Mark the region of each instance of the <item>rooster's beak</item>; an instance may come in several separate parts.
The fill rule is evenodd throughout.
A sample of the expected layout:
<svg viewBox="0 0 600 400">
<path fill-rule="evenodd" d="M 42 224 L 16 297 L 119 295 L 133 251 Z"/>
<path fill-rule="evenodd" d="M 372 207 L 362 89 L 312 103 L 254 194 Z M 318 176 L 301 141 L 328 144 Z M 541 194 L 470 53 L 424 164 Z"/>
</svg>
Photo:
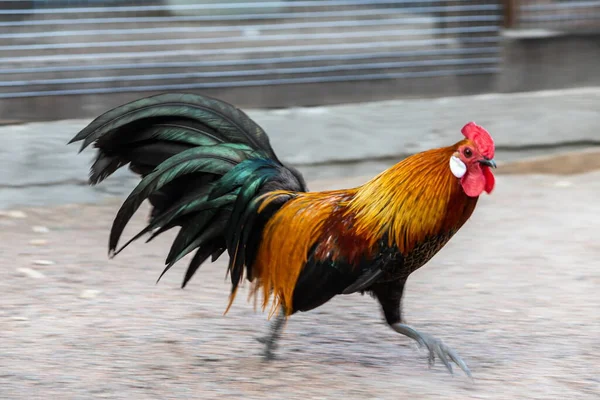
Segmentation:
<svg viewBox="0 0 600 400">
<path fill-rule="evenodd" d="M 485 165 L 489 167 L 495 168 L 497 167 L 496 162 L 492 159 L 485 158 L 479 161 L 479 163 L 483 165 Z"/>
</svg>

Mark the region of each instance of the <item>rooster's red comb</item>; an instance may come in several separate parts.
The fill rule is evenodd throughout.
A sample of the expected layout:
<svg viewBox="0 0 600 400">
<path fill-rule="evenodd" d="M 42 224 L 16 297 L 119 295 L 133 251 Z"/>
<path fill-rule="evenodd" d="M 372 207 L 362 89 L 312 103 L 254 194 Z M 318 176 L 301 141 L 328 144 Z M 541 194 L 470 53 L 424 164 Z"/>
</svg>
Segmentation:
<svg viewBox="0 0 600 400">
<path fill-rule="evenodd" d="M 478 125 L 473 122 L 469 122 L 463 127 L 461 131 L 465 137 L 475 143 L 475 144 L 482 155 L 490 159 L 494 159 L 495 147 L 494 142 L 489 132 L 482 127 Z"/>
</svg>

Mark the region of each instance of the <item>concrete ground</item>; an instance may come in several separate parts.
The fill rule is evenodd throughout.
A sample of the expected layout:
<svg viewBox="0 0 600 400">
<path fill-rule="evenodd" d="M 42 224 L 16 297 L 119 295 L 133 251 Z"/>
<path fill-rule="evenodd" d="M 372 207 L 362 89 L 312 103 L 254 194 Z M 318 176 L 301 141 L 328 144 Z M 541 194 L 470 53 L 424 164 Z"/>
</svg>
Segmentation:
<svg viewBox="0 0 600 400">
<path fill-rule="evenodd" d="M 178 289 L 187 258 L 154 285 L 173 235 L 168 234 L 150 244 L 136 243 L 114 259 L 107 260 L 106 249 L 109 227 L 121 201 L 111 197 L 101 204 L 11 209 L 0 212 L 1 293 L 0 322 L 0 398 L 5 399 L 188 399 L 401 399 L 600 399 L 600 308 L 597 228 L 600 221 L 600 172 L 571 176 L 499 175 L 495 193 L 483 197 L 472 219 L 429 264 L 411 276 L 403 304 L 407 322 L 444 340 L 463 357 L 473 372 L 473 382 L 459 372 L 452 378 L 440 364 L 428 370 L 425 352 L 417 352 L 415 344 L 384 326 L 375 300 L 357 295 L 339 297 L 315 311 L 293 317 L 286 328 L 277 362 L 264 365 L 259 357 L 261 346 L 253 339 L 266 331 L 265 316 L 254 312 L 242 292 L 228 315 L 223 317 L 229 291 L 225 276 L 225 260 L 203 266 L 186 290 Z M 349 186 L 359 183 L 358 179 L 312 184 L 314 189 Z M 141 228 L 147 210 L 141 210 L 126 236 Z"/>
</svg>

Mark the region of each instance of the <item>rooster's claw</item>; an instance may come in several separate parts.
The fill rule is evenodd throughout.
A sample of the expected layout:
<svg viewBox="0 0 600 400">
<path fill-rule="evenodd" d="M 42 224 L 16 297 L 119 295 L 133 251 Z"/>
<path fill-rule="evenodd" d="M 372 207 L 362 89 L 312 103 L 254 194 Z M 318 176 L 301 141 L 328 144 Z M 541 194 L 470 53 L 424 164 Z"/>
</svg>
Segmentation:
<svg viewBox="0 0 600 400">
<path fill-rule="evenodd" d="M 434 366 L 436 356 L 442 361 L 451 374 L 453 374 L 453 369 L 450 361 L 454 362 L 457 365 L 464 371 L 467 376 L 471 377 L 471 373 L 465 362 L 460 358 L 456 352 L 444 344 L 441 340 L 422 334 L 423 338 L 419 342 L 420 346 L 426 346 L 429 352 L 429 365 Z"/>
<path fill-rule="evenodd" d="M 460 358 L 456 352 L 444 344 L 439 340 L 429 335 L 418 331 L 407 325 L 398 323 L 391 326 L 395 331 L 416 340 L 420 347 L 426 347 L 429 352 L 429 365 L 434 366 L 436 356 L 442 361 L 451 374 L 453 374 L 453 369 L 450 361 L 454 362 L 457 365 L 464 371 L 466 375 L 472 378 L 471 372 L 465 362 Z"/>
</svg>

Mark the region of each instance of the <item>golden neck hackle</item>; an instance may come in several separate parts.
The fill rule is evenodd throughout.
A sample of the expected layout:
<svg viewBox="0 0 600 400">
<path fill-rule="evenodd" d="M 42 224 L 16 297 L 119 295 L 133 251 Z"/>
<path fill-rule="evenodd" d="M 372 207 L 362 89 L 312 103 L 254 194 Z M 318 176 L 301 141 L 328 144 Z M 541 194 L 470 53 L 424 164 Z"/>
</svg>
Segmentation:
<svg viewBox="0 0 600 400">
<path fill-rule="evenodd" d="M 461 188 L 460 181 L 450 172 L 449 159 L 464 140 L 452 146 L 419 153 L 405 159 L 377 176 L 359 188 L 353 199 L 348 206 L 348 212 L 354 215 L 356 234 L 368 236 L 374 246 L 378 240 L 387 234 L 390 246 L 395 244 L 402 253 L 407 253 L 416 245 L 428 238 L 449 230 L 458 230 L 470 216 L 478 199 L 468 197 Z"/>
</svg>

